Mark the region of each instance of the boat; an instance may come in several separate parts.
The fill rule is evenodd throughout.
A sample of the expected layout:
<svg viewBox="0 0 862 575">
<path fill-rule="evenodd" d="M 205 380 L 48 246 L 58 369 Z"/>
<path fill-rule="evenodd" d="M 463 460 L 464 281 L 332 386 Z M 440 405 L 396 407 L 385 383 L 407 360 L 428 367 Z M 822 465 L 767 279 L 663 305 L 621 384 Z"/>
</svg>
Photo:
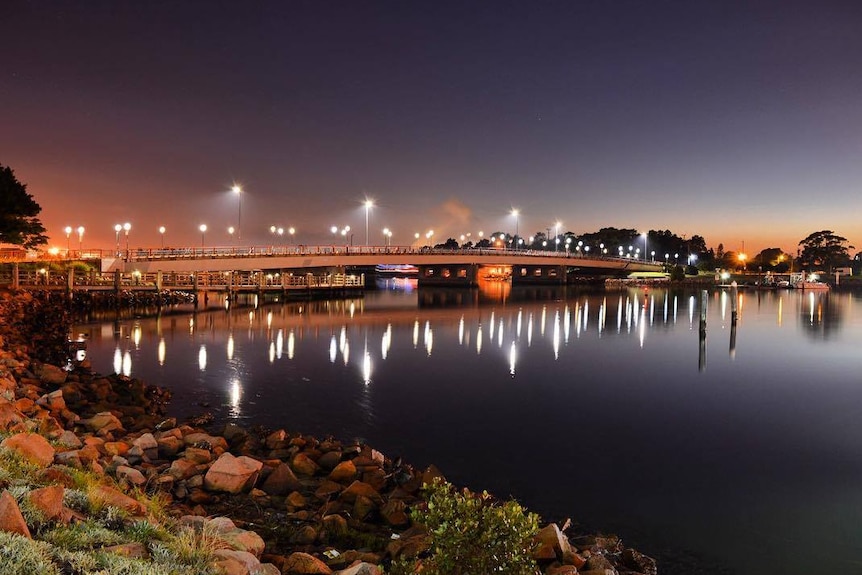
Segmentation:
<svg viewBox="0 0 862 575">
<path fill-rule="evenodd" d="M 808 290 L 812 290 L 827 291 L 831 289 L 829 284 L 817 281 L 801 281 L 794 284 L 794 288 L 799 289 Z"/>
</svg>

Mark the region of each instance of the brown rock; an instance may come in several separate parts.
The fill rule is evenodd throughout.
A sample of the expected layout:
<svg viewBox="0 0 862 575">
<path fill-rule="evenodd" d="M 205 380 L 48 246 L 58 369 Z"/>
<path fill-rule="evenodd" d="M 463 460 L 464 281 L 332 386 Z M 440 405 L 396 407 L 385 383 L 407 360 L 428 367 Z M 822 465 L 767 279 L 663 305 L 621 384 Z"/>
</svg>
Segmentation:
<svg viewBox="0 0 862 575">
<path fill-rule="evenodd" d="M 316 497 L 322 500 L 327 500 L 341 492 L 344 488 L 343 485 L 327 479 L 321 482 L 318 488 L 315 492 Z"/>
<path fill-rule="evenodd" d="M 9 492 L 4 490 L 0 497 L 0 531 L 10 533 L 14 533 L 22 535 L 28 538 L 32 538 L 28 527 L 26 523 L 15 499 Z"/>
<path fill-rule="evenodd" d="M 308 502 L 306 498 L 302 494 L 297 491 L 294 491 L 288 495 L 286 499 L 286 503 L 288 510 L 293 511 L 306 507 Z"/>
<path fill-rule="evenodd" d="M 183 459 L 177 459 L 172 462 L 170 467 L 167 471 L 167 474 L 177 480 L 187 479 L 198 473 L 198 467 L 194 462 Z"/>
<path fill-rule="evenodd" d="M 394 500 L 390 499 L 381 508 L 380 513 L 384 520 L 390 525 L 398 527 L 409 525 L 409 518 L 406 512 L 406 503 L 402 500 Z"/>
<path fill-rule="evenodd" d="M 320 560 L 309 554 L 300 552 L 295 552 L 286 558 L 281 567 L 282 573 L 286 575 L 331 575 L 332 571 L 327 565 Z"/>
<path fill-rule="evenodd" d="M 362 495 L 357 495 L 354 503 L 353 512 L 353 516 L 365 522 L 374 512 L 377 508 L 377 503 L 369 497 Z"/>
<path fill-rule="evenodd" d="M 321 468 L 311 459 L 303 453 L 300 453 L 295 456 L 291 462 L 291 466 L 295 473 L 306 476 L 314 476 Z"/>
<path fill-rule="evenodd" d="M 294 474 L 290 467 L 284 463 L 280 463 L 269 475 L 260 487 L 262 490 L 271 495 L 285 495 L 291 492 L 302 488 L 302 485 Z"/>
<path fill-rule="evenodd" d="M 245 575 L 256 574 L 260 572 L 260 562 L 255 556 L 247 552 L 228 549 L 219 549 L 214 552 L 214 556 L 217 558 L 216 564 L 221 570 L 224 575 Z"/>
<path fill-rule="evenodd" d="M 39 510 L 42 515 L 45 519 L 50 521 L 55 520 L 61 517 L 63 509 L 63 499 L 65 488 L 61 485 L 53 485 L 31 491 L 27 495 L 32 505 Z"/>
<path fill-rule="evenodd" d="M 146 514 L 146 509 L 141 503 L 117 490 L 107 486 L 101 485 L 94 489 L 93 496 L 101 500 L 105 503 L 125 510 L 134 515 L 138 515 L 142 516 Z"/>
<path fill-rule="evenodd" d="M 66 382 L 67 372 L 58 367 L 48 364 L 41 364 L 34 367 L 34 372 L 41 383 L 49 385 L 61 385 Z"/>
<path fill-rule="evenodd" d="M 20 433 L 7 438 L 0 443 L 0 447 L 4 447 L 18 453 L 30 462 L 41 467 L 47 467 L 53 462 L 55 451 L 45 438 L 40 435 L 32 433 Z"/>
<path fill-rule="evenodd" d="M 348 483 L 356 479 L 357 469 L 352 461 L 348 460 L 340 463 L 333 469 L 329 476 L 330 480 L 341 483 Z"/>
<path fill-rule="evenodd" d="M 144 559 L 148 557 L 147 547 L 142 543 L 136 542 L 131 543 L 121 544 L 102 548 L 104 551 L 131 558 L 138 559 Z"/>
<path fill-rule="evenodd" d="M 198 464 L 210 463 L 212 460 L 212 454 L 209 450 L 191 447 L 187 447 L 183 454 L 183 458 Z"/>
<path fill-rule="evenodd" d="M 545 575 L 578 575 L 578 569 L 572 565 L 552 565 L 545 571 Z"/>
<path fill-rule="evenodd" d="M 342 535 L 348 532 L 348 527 L 347 520 L 341 515 L 334 514 L 332 515 L 327 515 L 323 517 L 323 527 L 326 532 L 333 535 Z"/>
<path fill-rule="evenodd" d="M 290 538 L 290 542 L 296 545 L 312 545 L 318 536 L 316 529 L 310 525 L 304 525 L 297 529 Z"/>
<path fill-rule="evenodd" d="M 0 429 L 8 429 L 11 427 L 24 421 L 25 417 L 21 411 L 13 405 L 9 403 L 2 403 L 0 406 Z"/>
<path fill-rule="evenodd" d="M 535 538 L 538 543 L 538 547 L 534 552 L 534 559 L 545 559 L 562 558 L 564 553 L 571 553 L 573 550 L 567 538 L 562 532 L 556 524 L 552 523 L 544 527 L 537 533 Z"/>
<path fill-rule="evenodd" d="M 225 451 L 207 472 L 204 478 L 204 487 L 211 491 L 222 491 L 235 494 L 240 493 L 253 486 L 263 465 L 260 461 L 244 456 L 236 457 Z"/>
<path fill-rule="evenodd" d="M 146 477 L 137 469 L 127 466 L 118 466 L 116 470 L 116 476 L 118 480 L 125 481 L 134 486 L 144 486 L 147 482 Z"/>
<path fill-rule="evenodd" d="M 346 569 L 335 572 L 335 575 L 383 575 L 379 568 L 375 564 L 363 562 L 357 562 Z"/>
<path fill-rule="evenodd" d="M 374 488 L 367 484 L 360 481 L 355 481 L 343 491 L 338 498 L 349 503 L 354 501 L 359 496 L 363 496 L 368 498 L 378 505 L 382 504 L 383 500 L 379 493 Z"/>
<path fill-rule="evenodd" d="M 125 432 L 122 424 L 114 414 L 108 411 L 98 413 L 91 418 L 80 421 L 88 428 L 99 435 L 103 436 L 114 431 Z"/>
<path fill-rule="evenodd" d="M 340 451 L 329 451 L 322 454 L 320 458 L 317 459 L 317 464 L 324 469 L 328 470 L 332 470 L 341 462 L 342 456 Z"/>
<path fill-rule="evenodd" d="M 657 575 L 657 566 L 655 560 L 633 549 L 628 548 L 623 551 L 622 556 L 622 562 L 625 567 L 646 575 Z"/>
</svg>

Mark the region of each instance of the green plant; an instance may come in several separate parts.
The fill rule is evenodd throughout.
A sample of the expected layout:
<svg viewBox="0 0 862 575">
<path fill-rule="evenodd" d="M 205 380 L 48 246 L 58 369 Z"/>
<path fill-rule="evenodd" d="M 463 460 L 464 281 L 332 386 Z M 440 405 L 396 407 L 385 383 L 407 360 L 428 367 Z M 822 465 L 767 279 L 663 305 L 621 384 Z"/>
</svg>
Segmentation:
<svg viewBox="0 0 862 575">
<path fill-rule="evenodd" d="M 0 532 L 0 575 L 17 575 L 23 573 L 30 575 L 60 575 L 60 570 L 53 562 L 51 556 L 51 547 L 45 543 L 34 541 L 20 535 Z"/>
<path fill-rule="evenodd" d="M 414 509 L 411 513 L 414 521 L 425 524 L 431 536 L 431 555 L 423 564 L 423 575 L 483 575 L 493 573 L 512 575 L 536 575 L 539 569 L 531 556 L 538 527 L 538 515 L 525 511 L 515 500 L 497 504 L 487 492 L 473 493 L 466 489 L 459 491 L 449 484 L 439 479 L 424 487 L 428 502 L 425 509 Z"/>
</svg>

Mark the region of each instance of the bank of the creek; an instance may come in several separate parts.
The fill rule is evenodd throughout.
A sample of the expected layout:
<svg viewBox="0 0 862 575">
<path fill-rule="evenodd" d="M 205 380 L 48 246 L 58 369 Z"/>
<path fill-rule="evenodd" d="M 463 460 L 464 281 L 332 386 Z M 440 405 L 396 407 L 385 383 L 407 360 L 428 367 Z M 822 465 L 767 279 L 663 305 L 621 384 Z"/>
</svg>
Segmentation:
<svg viewBox="0 0 862 575">
<path fill-rule="evenodd" d="M 0 392 L 0 425 L 4 438 L 2 450 L 11 450 L 40 468 L 41 489 L 60 492 L 49 521 L 67 526 L 84 520 L 79 513 L 67 508 L 63 495 L 74 469 L 88 470 L 103 478 L 107 504 L 124 508 L 127 521 L 147 519 L 147 509 L 130 496 L 139 491 L 158 496 L 183 523 L 209 522 L 223 541 L 216 562 L 225 573 L 309 574 L 313 573 L 372 574 L 384 571 L 395 558 L 419 559 L 419 566 L 433 544 L 429 532 L 411 519 L 410 510 L 424 504 L 422 486 L 443 474 L 433 466 L 419 470 L 397 458 L 393 460 L 368 445 L 283 430 L 245 429 L 229 423 L 217 430 L 207 428 L 207 417 L 182 423 L 164 415 L 170 392 L 127 377 L 94 373 L 87 363 L 64 365 L 66 298 L 26 293 L 0 294 Z M 609 534 L 588 533 L 570 522 L 544 524 L 532 549 L 539 571 L 548 574 L 656 574 L 656 562 Z M 0 530 L 37 539 L 44 525 L 24 525 L 14 499 L 3 495 L 0 507 Z M 105 547 L 108 551 L 146 558 L 153 548 L 138 543 L 131 552 L 129 545 Z"/>
</svg>

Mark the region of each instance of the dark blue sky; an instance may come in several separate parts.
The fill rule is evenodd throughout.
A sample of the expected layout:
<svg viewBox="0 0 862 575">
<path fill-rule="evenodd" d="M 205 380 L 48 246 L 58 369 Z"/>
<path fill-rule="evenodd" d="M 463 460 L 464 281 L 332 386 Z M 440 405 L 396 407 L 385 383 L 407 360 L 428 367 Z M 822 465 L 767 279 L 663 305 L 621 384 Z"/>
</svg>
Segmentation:
<svg viewBox="0 0 862 575">
<path fill-rule="evenodd" d="M 295 226 L 301 243 L 330 242 L 329 226 L 352 225 L 357 245 L 365 241 L 365 197 L 376 201 L 370 213 L 371 243 L 382 243 L 381 228 L 394 229 L 393 244 L 412 243 L 414 232 L 435 229 L 435 239 L 500 230 L 515 232 L 511 208 L 520 208 L 519 229 L 523 236 L 561 222 L 563 228 L 581 234 L 608 225 L 705 235 L 708 245 L 751 251 L 772 245 L 790 249 L 810 232 L 828 227 L 862 247 L 858 210 L 862 177 L 862 4 L 855 2 L 646 2 L 642 1 L 494 2 L 27 2 L 8 0 L 0 6 L 0 50 L 4 61 L 0 86 L 0 163 L 11 166 L 43 207 L 42 218 L 56 244 L 64 244 L 63 226 L 86 226 L 85 245 L 110 247 L 115 222 L 132 222 L 132 245 L 158 245 L 158 225 L 167 226 L 167 244 L 200 243 L 199 223 L 208 224 L 207 244 L 229 244 L 226 227 L 238 223 L 238 200 L 227 192 L 234 181 L 243 184 L 242 229 L 244 243 L 268 243 L 269 225 Z"/>
</svg>

